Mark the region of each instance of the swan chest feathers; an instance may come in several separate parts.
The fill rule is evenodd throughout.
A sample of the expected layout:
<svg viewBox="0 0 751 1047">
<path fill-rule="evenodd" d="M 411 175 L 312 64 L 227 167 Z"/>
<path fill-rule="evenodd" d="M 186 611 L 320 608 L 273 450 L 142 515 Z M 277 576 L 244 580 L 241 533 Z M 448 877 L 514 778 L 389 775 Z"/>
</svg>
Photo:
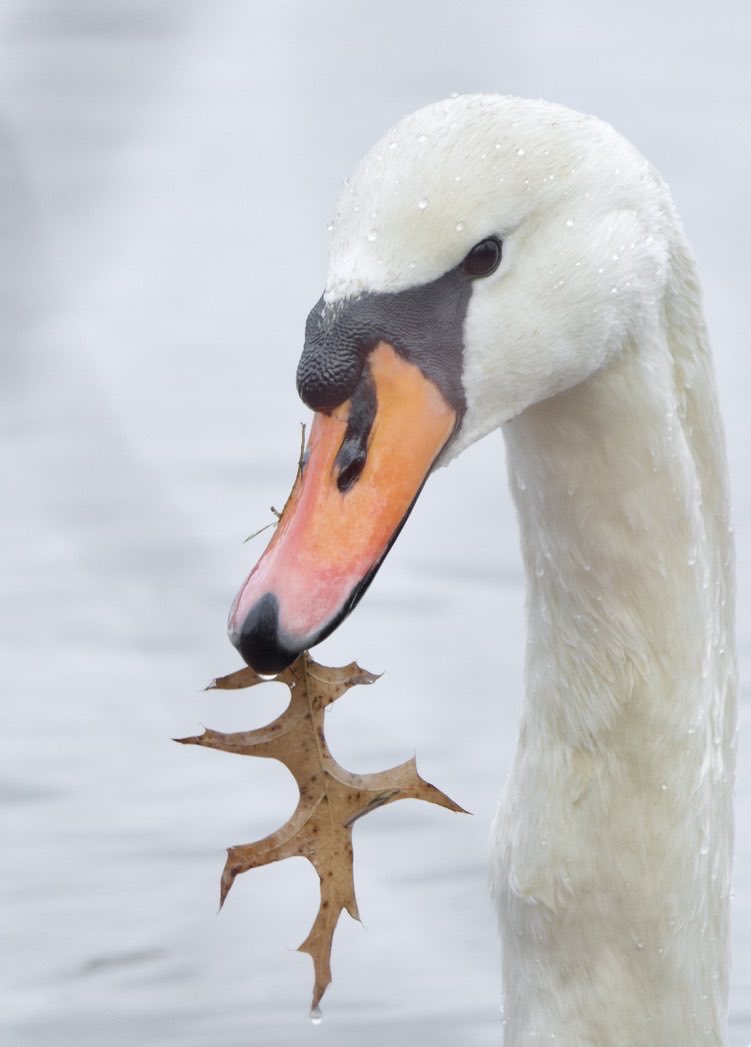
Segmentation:
<svg viewBox="0 0 751 1047">
<path fill-rule="evenodd" d="M 723 437 L 695 266 L 667 189 L 649 164 L 606 124 L 547 103 L 480 95 L 449 99 L 406 117 L 369 152 L 343 190 L 330 231 L 330 262 L 325 291 L 310 315 L 297 377 L 300 395 L 316 413 L 298 482 L 270 545 L 240 590 L 230 615 L 230 638 L 255 669 L 272 673 L 332 631 L 355 606 L 382 562 L 430 471 L 494 428 L 504 431 L 510 488 L 517 508 L 527 592 L 525 696 L 516 755 L 494 824 L 491 875 L 502 939 L 507 1047 L 554 1041 L 574 1047 L 714 1047 L 725 1043 L 735 724 L 732 549 Z"/>
</svg>

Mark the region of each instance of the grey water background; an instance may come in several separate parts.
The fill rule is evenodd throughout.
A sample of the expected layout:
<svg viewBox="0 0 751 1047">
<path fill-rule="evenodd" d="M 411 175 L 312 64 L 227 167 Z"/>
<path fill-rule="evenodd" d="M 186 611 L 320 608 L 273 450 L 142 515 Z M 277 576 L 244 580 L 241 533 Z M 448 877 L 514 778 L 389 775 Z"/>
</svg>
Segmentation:
<svg viewBox="0 0 751 1047">
<path fill-rule="evenodd" d="M 375 771 L 417 754 L 421 772 L 475 814 L 467 818 L 407 801 L 375 813 L 355 828 L 356 876 L 363 927 L 344 918 L 334 942 L 334 975 L 320 1028 L 306 1020 L 312 974 L 309 959 L 294 952 L 316 912 L 317 882 L 306 862 L 290 861 L 240 877 L 219 917 L 215 911 L 225 848 L 273 831 L 292 811 L 297 792 L 282 765 L 174 745 L 171 739 L 209 726 L 235 731 L 265 724 L 285 702 L 280 686 L 227 696 L 204 694 L 202 685 L 239 664 L 224 635 L 228 604 L 268 536 L 242 544 L 284 499 L 295 471 L 303 411 L 293 387 L 305 316 L 323 287 L 327 222 L 340 184 L 369 144 L 406 111 L 454 91 L 487 90 L 546 97 L 607 118 L 648 155 L 669 181 L 700 261 L 729 441 L 739 554 L 739 646 L 742 679 L 730 1044 L 751 1043 L 751 650 L 749 412 L 749 140 L 751 7 L 743 0 L 691 7 L 671 2 L 380 2 L 277 0 L 6 0 L 0 7 L 0 364 L 2 729 L 0 733 L 0 1043 L 16 1047 L 72 1045 L 402 1047 L 498 1044 L 501 1038 L 499 949 L 486 880 L 488 826 L 513 752 L 522 682 L 523 582 L 498 433 L 432 478 L 398 543 L 358 611 L 316 654 L 330 665 L 353 659 L 384 676 L 375 687 L 352 690 L 328 715 L 329 744 L 345 767 Z"/>
</svg>

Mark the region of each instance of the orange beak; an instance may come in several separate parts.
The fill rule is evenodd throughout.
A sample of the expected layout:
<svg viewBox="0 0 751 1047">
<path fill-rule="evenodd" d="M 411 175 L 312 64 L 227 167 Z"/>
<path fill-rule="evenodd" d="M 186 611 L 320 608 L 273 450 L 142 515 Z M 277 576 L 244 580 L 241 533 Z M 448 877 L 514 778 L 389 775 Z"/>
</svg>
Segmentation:
<svg viewBox="0 0 751 1047">
<path fill-rule="evenodd" d="M 426 378 L 417 366 L 404 360 L 387 342 L 380 342 L 370 353 L 366 363 L 375 399 L 375 413 L 366 432 L 358 432 L 351 399 L 328 414 L 316 413 L 298 475 L 271 542 L 239 591 L 229 615 L 230 638 L 248 663 L 259 672 L 270 674 L 280 671 L 302 651 L 323 639 L 355 606 L 397 536 L 433 464 L 456 428 L 457 415 L 433 382 Z M 345 450 L 360 438 L 360 449 L 353 455 Z"/>
</svg>

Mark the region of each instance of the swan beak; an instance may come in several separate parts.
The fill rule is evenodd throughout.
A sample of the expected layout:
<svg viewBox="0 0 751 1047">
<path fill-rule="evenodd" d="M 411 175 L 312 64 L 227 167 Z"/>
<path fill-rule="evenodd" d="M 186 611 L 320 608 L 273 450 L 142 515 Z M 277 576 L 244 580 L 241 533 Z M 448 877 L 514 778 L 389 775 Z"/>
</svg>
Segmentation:
<svg viewBox="0 0 751 1047">
<path fill-rule="evenodd" d="M 236 597 L 229 618 L 229 638 L 249 665 L 262 674 L 278 673 L 303 651 L 326 637 L 357 603 L 402 527 L 433 464 L 456 428 L 457 416 L 434 383 L 386 342 L 380 342 L 369 354 L 358 390 L 350 399 L 329 413 L 316 413 L 297 477 L 272 539 Z"/>
</svg>

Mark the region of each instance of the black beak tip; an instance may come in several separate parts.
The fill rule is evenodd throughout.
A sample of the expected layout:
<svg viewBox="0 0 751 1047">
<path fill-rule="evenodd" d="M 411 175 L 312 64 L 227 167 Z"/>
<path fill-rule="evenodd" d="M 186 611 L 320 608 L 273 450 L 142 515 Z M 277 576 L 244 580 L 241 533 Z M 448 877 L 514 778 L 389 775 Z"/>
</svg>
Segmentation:
<svg viewBox="0 0 751 1047">
<path fill-rule="evenodd" d="M 230 639 L 247 664 L 261 675 L 275 675 L 289 666 L 301 652 L 303 648 L 296 650 L 285 643 L 280 634 L 279 625 L 279 606 L 277 597 L 269 591 L 253 605 L 244 622 L 240 633 L 230 631 Z"/>
</svg>

